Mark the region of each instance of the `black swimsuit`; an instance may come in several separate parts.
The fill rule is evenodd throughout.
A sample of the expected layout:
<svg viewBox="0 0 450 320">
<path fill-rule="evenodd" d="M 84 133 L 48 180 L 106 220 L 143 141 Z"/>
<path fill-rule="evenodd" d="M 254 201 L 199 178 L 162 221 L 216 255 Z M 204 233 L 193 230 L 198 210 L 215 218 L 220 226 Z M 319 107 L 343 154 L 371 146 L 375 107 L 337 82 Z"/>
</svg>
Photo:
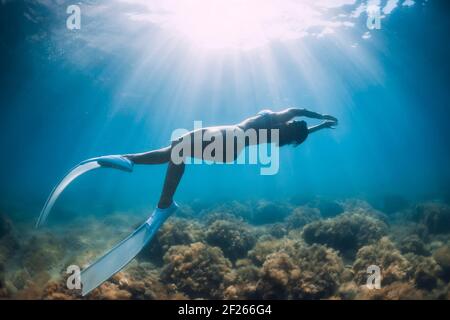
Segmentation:
<svg viewBox="0 0 450 320">
<path fill-rule="evenodd" d="M 273 112 L 269 110 L 261 110 L 256 116 L 252 118 L 248 125 L 248 127 L 249 127 L 256 130 L 263 129 L 272 129 L 273 125 L 273 120 L 271 116 Z"/>
</svg>

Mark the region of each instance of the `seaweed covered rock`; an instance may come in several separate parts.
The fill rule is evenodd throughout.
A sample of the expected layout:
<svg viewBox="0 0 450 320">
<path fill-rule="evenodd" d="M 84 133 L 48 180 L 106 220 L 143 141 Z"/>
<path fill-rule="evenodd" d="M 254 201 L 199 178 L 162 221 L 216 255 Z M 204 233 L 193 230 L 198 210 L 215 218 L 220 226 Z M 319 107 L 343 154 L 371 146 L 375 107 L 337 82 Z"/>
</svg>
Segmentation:
<svg viewBox="0 0 450 320">
<path fill-rule="evenodd" d="M 15 270 L 9 273 L 9 279 L 8 279 L 13 287 L 17 290 L 23 289 L 27 284 L 27 282 L 31 280 L 31 276 L 29 274 L 25 269 L 20 269 L 22 270 Z"/>
<path fill-rule="evenodd" d="M 390 240 L 389 238 L 383 237 L 377 242 L 371 245 L 365 246 L 358 250 L 353 266 L 353 269 L 355 273 L 355 282 L 361 285 L 366 284 L 368 276 L 367 270 L 369 266 L 374 265 L 378 266 L 380 268 L 382 277 L 381 282 L 382 286 L 390 284 L 396 281 L 406 281 L 408 277 L 408 273 L 411 267 L 408 261 L 400 252 Z"/>
<path fill-rule="evenodd" d="M 426 248 L 425 244 L 418 235 L 414 234 L 407 236 L 401 240 L 400 241 L 399 248 L 400 250 L 403 254 L 408 253 L 412 253 L 416 255 L 426 256 L 430 255 L 430 251 Z"/>
<path fill-rule="evenodd" d="M 301 272 L 299 280 L 293 288 L 292 297 L 295 299 L 321 299 L 331 297 L 339 287 L 341 283 L 341 275 L 343 274 L 344 268 L 343 261 L 334 250 L 325 247 L 321 245 L 313 245 L 297 253 Z"/>
<path fill-rule="evenodd" d="M 249 251 L 248 256 L 251 261 L 257 266 L 262 266 L 268 256 L 273 253 L 278 252 L 285 252 L 292 255 L 295 252 L 301 249 L 301 243 L 290 239 L 268 239 L 270 240 L 258 241 L 253 249 Z"/>
<path fill-rule="evenodd" d="M 242 221 L 240 220 L 244 220 L 248 221 L 252 219 L 252 208 L 249 204 L 240 202 L 235 200 L 230 202 L 220 204 L 210 209 L 206 209 L 201 212 L 201 217 L 203 221 L 207 224 L 211 224 L 216 220 L 232 220 L 236 219 Z"/>
<path fill-rule="evenodd" d="M 381 221 L 370 216 L 357 213 L 353 214 L 347 213 L 332 219 L 322 220 L 313 222 L 305 226 L 303 230 L 303 237 L 306 242 L 310 244 L 316 243 L 325 245 L 338 250 L 343 254 L 347 256 L 352 256 L 361 247 L 376 241 L 386 234 L 387 230 L 386 224 Z"/>
<path fill-rule="evenodd" d="M 332 296 L 340 286 L 340 278 L 344 268 L 342 261 L 334 251 L 321 245 L 314 245 L 309 247 L 305 247 L 301 250 L 289 254 L 286 252 L 276 252 L 267 256 L 261 271 L 261 278 L 258 282 L 257 287 L 257 291 L 261 298 L 266 299 L 320 299 Z"/>
<path fill-rule="evenodd" d="M 417 288 L 426 290 L 430 291 L 436 288 L 439 280 L 439 276 L 443 270 L 441 268 L 432 257 L 425 257 L 412 254 L 408 254 L 404 256 L 409 260 L 411 266 L 410 271 L 411 276 Z"/>
<path fill-rule="evenodd" d="M 5 267 L 3 263 L 1 261 L 0 263 L 0 290 L 4 289 L 6 285 L 5 272 Z"/>
<path fill-rule="evenodd" d="M 246 256 L 248 251 L 256 244 L 256 238 L 249 228 L 249 227 L 241 223 L 224 220 L 217 220 L 209 226 L 206 232 L 206 240 L 208 244 L 221 248 L 225 256 L 230 259 L 233 260 Z"/>
<path fill-rule="evenodd" d="M 318 209 L 322 217 L 327 218 L 338 216 L 340 214 L 344 212 L 344 208 L 341 204 L 336 201 L 331 200 L 322 198 L 319 198 L 314 202 L 312 206 Z"/>
<path fill-rule="evenodd" d="M 47 300 L 63 300 L 84 299 L 107 300 L 126 300 L 131 299 L 131 293 L 125 290 L 117 283 L 116 279 L 121 278 L 121 273 L 118 273 L 108 281 L 104 283 L 99 287 L 93 290 L 88 296 L 84 297 L 81 296 L 80 290 L 76 290 L 68 289 L 66 285 L 66 277 L 62 277 L 59 281 L 50 281 L 45 287 L 42 294 L 42 299 Z"/>
<path fill-rule="evenodd" d="M 69 300 L 80 299 L 80 296 L 73 290 L 68 290 L 65 283 L 65 279 L 59 281 L 52 280 L 47 283 L 43 290 L 43 294 L 39 297 L 44 300 Z"/>
<path fill-rule="evenodd" d="M 290 215 L 286 217 L 285 221 L 288 230 L 296 229 L 304 227 L 305 225 L 318 220 L 322 217 L 321 216 L 319 210 L 314 208 L 306 207 L 298 207 L 294 209 Z"/>
<path fill-rule="evenodd" d="M 446 300 L 450 300 L 450 284 L 447 284 L 447 286 L 441 290 L 440 290 L 437 292 L 436 293 L 435 299 Z"/>
<path fill-rule="evenodd" d="M 54 268 L 61 264 L 65 254 L 62 240 L 50 233 L 45 233 L 32 236 L 23 247 L 22 262 L 27 271 L 32 275 L 44 271 L 48 271 L 52 268 Z"/>
<path fill-rule="evenodd" d="M 340 202 L 344 210 L 344 212 L 348 213 L 359 214 L 369 216 L 378 220 L 380 220 L 387 224 L 389 223 L 389 217 L 384 213 L 376 209 L 367 201 L 360 199 L 349 198 Z"/>
<path fill-rule="evenodd" d="M 119 285 L 113 282 L 107 281 L 109 282 L 107 282 L 103 284 L 101 289 L 98 290 L 101 292 L 94 296 L 96 299 L 101 300 L 128 300 L 132 298 L 132 294 L 128 291 L 123 289 L 121 289 Z"/>
<path fill-rule="evenodd" d="M 192 298 L 213 298 L 218 299 L 223 298 L 223 293 L 232 276 L 231 271 L 231 264 L 229 260 L 224 257 L 222 251 L 217 247 L 212 247 L 201 242 L 197 242 L 187 246 L 183 245 L 171 247 L 165 255 L 164 260 L 166 264 L 161 273 L 162 280 L 169 284 L 173 284 L 180 291 Z"/>
<path fill-rule="evenodd" d="M 194 210 L 194 208 L 188 205 L 184 204 L 182 204 L 177 211 L 177 214 L 176 212 L 177 217 L 189 219 L 194 219 L 196 215 L 196 210 Z"/>
<path fill-rule="evenodd" d="M 421 204 L 416 207 L 416 211 L 414 217 L 416 220 L 424 224 L 430 234 L 435 234 L 450 233 L 450 206 L 442 203 L 436 202 L 430 202 L 428 203 Z"/>
<path fill-rule="evenodd" d="M 51 274 L 45 271 L 41 271 L 37 273 L 31 274 L 25 270 L 16 270 L 16 272 L 9 272 L 8 277 L 10 288 L 13 288 L 14 295 L 14 299 L 37 299 L 41 297 L 43 290 L 47 284 L 52 279 Z"/>
<path fill-rule="evenodd" d="M 285 224 L 281 223 L 276 223 L 274 224 L 268 225 L 268 230 L 267 230 L 269 235 L 275 238 L 280 238 L 284 237 L 287 233 L 288 232 L 287 227 Z"/>
<path fill-rule="evenodd" d="M 260 281 L 258 282 L 257 289 L 259 296 L 263 299 L 289 299 L 292 292 L 292 287 L 299 281 L 300 273 L 300 268 L 295 262 L 293 258 L 286 253 L 282 252 L 278 252 L 268 255 L 262 267 L 262 275 Z"/>
<path fill-rule="evenodd" d="M 102 285 L 96 295 L 89 298 L 93 299 L 99 298 L 102 299 L 129 299 L 138 300 L 185 299 L 186 297 L 170 286 L 166 286 L 160 281 L 159 276 L 152 264 L 144 262 L 146 263 L 134 263 L 123 271 L 116 274 L 108 281 L 109 285 Z"/>
<path fill-rule="evenodd" d="M 235 262 L 234 276 L 234 280 L 232 284 L 225 289 L 224 296 L 225 299 L 234 299 L 232 300 L 241 299 L 247 300 L 250 299 L 257 299 L 258 297 L 257 292 L 256 294 L 257 283 L 260 277 L 260 269 L 253 264 L 251 260 L 247 259 L 241 259 Z"/>
<path fill-rule="evenodd" d="M 154 266 L 149 263 L 140 263 L 134 261 L 127 268 L 117 273 L 107 281 L 86 296 L 81 296 L 80 290 L 68 289 L 66 284 L 68 275 L 64 274 L 58 281 L 54 280 L 48 282 L 45 286 L 41 296 L 35 296 L 34 298 L 41 298 L 47 300 L 70 300 L 74 299 L 93 300 L 127 300 L 131 299 L 135 300 L 174 299 L 186 299 L 186 296 L 177 292 L 170 287 L 163 284 L 160 280 Z"/>
<path fill-rule="evenodd" d="M 160 229 L 151 243 L 139 256 L 143 258 L 148 258 L 152 261 L 158 263 L 162 263 L 163 256 L 171 246 L 178 245 L 187 245 L 199 241 L 204 237 L 202 227 L 194 221 L 175 218 L 166 222 Z"/>
<path fill-rule="evenodd" d="M 382 286 L 379 290 L 368 289 L 365 285 L 360 287 L 360 292 L 356 295 L 355 299 L 360 300 L 420 300 L 425 298 L 423 291 L 416 288 L 413 283 L 407 282 L 394 282 L 386 286 Z"/>
<path fill-rule="evenodd" d="M 352 281 L 348 281 L 350 282 L 345 282 L 341 284 L 338 290 L 337 294 L 340 299 L 348 300 L 352 300 L 356 297 L 360 290 L 359 286 L 354 282 Z"/>
<path fill-rule="evenodd" d="M 290 212 L 290 208 L 285 204 L 266 201 L 260 201 L 257 202 L 252 215 L 251 220 L 250 220 L 252 224 L 258 225 L 274 223 L 282 221 Z"/>
<path fill-rule="evenodd" d="M 433 254 L 433 258 L 442 269 L 442 277 L 445 281 L 449 281 L 450 279 L 450 246 L 445 246 L 438 248 Z"/>
<path fill-rule="evenodd" d="M 10 220 L 3 214 L 0 214 L 0 238 L 1 238 L 11 232 L 12 228 L 12 224 Z"/>
<path fill-rule="evenodd" d="M 436 202 L 427 203 L 405 209 L 392 209 L 396 213 L 388 217 L 374 209 L 367 202 L 357 199 L 336 201 L 346 212 L 337 214 L 339 208 L 321 210 L 319 204 L 327 201 L 317 196 L 301 206 L 284 203 L 260 201 L 255 209 L 251 202 L 226 202 L 218 206 L 211 202 L 207 206 L 202 204 L 195 213 L 187 207 L 186 219 L 172 216 L 161 228 L 149 247 L 144 249 L 144 254 L 87 296 L 83 298 L 78 290 L 67 290 L 65 268 L 71 264 L 81 265 L 85 262 L 95 260 L 105 249 L 115 244 L 112 238 L 121 232 L 128 233 L 130 224 L 128 215 L 119 213 L 105 221 L 86 224 L 86 217 L 70 231 L 57 225 L 51 233 L 29 231 L 19 242 L 13 225 L 7 216 L 0 216 L 0 298 L 29 299 L 285 299 L 448 299 L 450 295 L 450 233 L 445 231 L 447 205 Z M 369 275 L 367 268 L 372 265 L 380 266 L 382 278 L 381 289 L 371 290 L 365 286 Z M 352 265 L 344 267 L 341 256 Z M 332 219 L 322 220 L 323 216 L 336 215 Z M 102 237 L 91 237 L 100 231 Z"/>
<path fill-rule="evenodd" d="M 6 215 L 0 214 L 0 263 L 6 260 L 12 255 L 16 252 L 19 247 L 19 242 L 16 237 L 13 231 L 13 226 L 11 221 Z"/>
</svg>

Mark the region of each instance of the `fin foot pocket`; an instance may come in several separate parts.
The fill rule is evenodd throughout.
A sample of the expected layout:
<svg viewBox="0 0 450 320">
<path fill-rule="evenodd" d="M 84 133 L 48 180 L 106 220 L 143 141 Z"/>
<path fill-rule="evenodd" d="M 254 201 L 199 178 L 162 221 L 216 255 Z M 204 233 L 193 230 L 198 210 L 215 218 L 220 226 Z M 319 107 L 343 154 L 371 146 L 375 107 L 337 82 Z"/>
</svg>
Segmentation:
<svg viewBox="0 0 450 320">
<path fill-rule="evenodd" d="M 117 169 L 122 170 L 128 172 L 132 172 L 133 170 L 133 166 L 134 166 L 133 162 L 126 158 L 126 157 L 119 155 L 110 155 L 108 156 L 103 156 L 89 159 L 82 162 L 83 163 L 96 161 L 100 166 L 104 167 Z"/>
</svg>

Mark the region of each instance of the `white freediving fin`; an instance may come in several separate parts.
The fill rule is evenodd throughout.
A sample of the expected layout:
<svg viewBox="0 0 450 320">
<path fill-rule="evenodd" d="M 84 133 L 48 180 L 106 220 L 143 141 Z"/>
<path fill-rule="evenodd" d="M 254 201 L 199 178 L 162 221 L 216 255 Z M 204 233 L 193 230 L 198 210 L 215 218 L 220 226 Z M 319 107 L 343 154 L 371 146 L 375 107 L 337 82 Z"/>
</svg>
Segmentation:
<svg viewBox="0 0 450 320">
<path fill-rule="evenodd" d="M 79 176 L 89 171 L 100 168 L 112 168 L 130 172 L 133 170 L 133 163 L 128 159 L 119 155 L 114 155 L 110 156 L 104 156 L 90 159 L 83 161 L 69 171 L 55 188 L 51 192 L 41 212 L 35 227 L 38 228 L 44 224 L 55 202 L 66 187 Z"/>
<path fill-rule="evenodd" d="M 127 265 L 142 249 L 153 237 L 167 218 L 177 210 L 178 206 L 174 201 L 169 208 L 163 209 L 156 208 L 147 221 L 139 227 L 129 236 L 118 244 L 96 261 L 81 272 L 82 294 L 84 296 L 99 286 Z"/>
</svg>

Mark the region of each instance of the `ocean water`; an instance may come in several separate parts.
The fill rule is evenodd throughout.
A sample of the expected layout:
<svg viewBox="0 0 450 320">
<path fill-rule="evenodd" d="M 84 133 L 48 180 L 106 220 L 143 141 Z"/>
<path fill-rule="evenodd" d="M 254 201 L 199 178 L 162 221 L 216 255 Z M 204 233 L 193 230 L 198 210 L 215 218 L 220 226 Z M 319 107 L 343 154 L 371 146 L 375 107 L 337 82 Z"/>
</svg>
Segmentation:
<svg viewBox="0 0 450 320">
<path fill-rule="evenodd" d="M 331 1 L 318 7 L 308 0 L 296 5 L 290 1 L 259 8 L 252 1 L 237 11 L 217 0 L 212 8 L 198 0 L 185 8 L 175 0 L 168 5 L 160 1 L 81 1 L 81 29 L 67 29 L 69 1 L 0 1 L 0 177 L 0 298 L 80 298 L 79 291 L 65 288 L 66 268 L 71 265 L 85 266 L 143 222 L 157 205 L 167 165 L 136 165 L 132 174 L 110 169 L 85 173 L 67 187 L 56 202 L 44 229 L 33 228 L 50 191 L 73 166 L 89 157 L 140 152 L 168 146 L 174 129 L 194 129 L 194 121 L 202 121 L 204 126 L 235 124 L 264 109 L 281 110 L 287 107 L 300 107 L 337 117 L 340 121 L 335 130 L 320 130 L 298 147 L 286 146 L 281 149 L 277 174 L 261 175 L 261 165 L 188 165 L 175 197 L 182 209 L 168 220 L 152 243 L 123 271 L 87 298 L 134 299 L 199 298 L 355 299 L 388 298 L 449 299 L 450 268 L 450 167 L 449 128 L 450 76 L 449 9 L 446 1 Z M 178 255 L 192 254 L 199 265 L 210 260 L 211 270 L 180 272 Z M 372 265 L 381 267 L 381 289 L 366 288 L 367 268 Z M 368 30 L 366 8 L 378 5 L 382 14 L 380 29 Z M 184 280 L 188 277 L 209 279 L 219 273 L 222 280 L 206 282 L 195 288 Z M 265 24 L 264 32 L 255 27 L 258 17 Z M 310 126 L 321 121 L 305 119 Z M 223 27 L 220 23 L 237 26 L 241 28 Z"/>
</svg>

